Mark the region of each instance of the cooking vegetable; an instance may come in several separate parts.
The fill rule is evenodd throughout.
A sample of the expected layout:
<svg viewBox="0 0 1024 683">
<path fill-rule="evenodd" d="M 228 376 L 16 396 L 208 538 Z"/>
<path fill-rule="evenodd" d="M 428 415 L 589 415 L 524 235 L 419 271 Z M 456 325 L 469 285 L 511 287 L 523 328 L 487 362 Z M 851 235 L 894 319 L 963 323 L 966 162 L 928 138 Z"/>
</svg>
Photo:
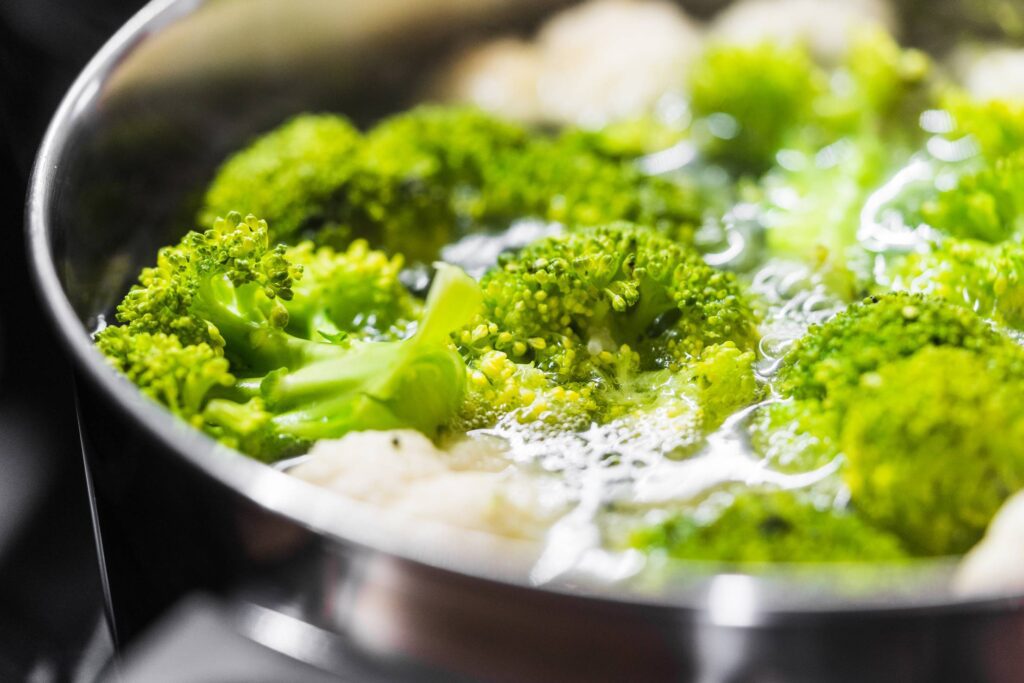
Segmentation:
<svg viewBox="0 0 1024 683">
<path fill-rule="evenodd" d="M 327 114 L 303 114 L 290 120 L 225 161 L 207 190 L 197 221 L 202 226 L 212 225 L 216 218 L 233 211 L 261 216 L 273 227 L 274 242 L 289 240 L 304 230 L 315 230 L 334 225 L 341 216 L 340 198 L 354 168 L 354 157 L 362 136 L 344 117 Z"/>
<path fill-rule="evenodd" d="M 474 339 L 475 330 L 461 340 L 475 347 L 500 350 L 518 362 L 527 362 L 562 379 L 577 380 L 623 371 L 669 367 L 684 360 L 698 357 L 705 347 L 732 340 L 741 349 L 751 349 L 756 337 L 755 320 L 732 275 L 707 266 L 696 251 L 674 242 L 645 227 L 622 223 L 583 230 L 537 242 L 517 253 L 506 257 L 480 281 L 484 295 L 485 319 Z"/>
<path fill-rule="evenodd" d="M 787 40 L 633 47 L 644 61 L 686 55 L 642 83 L 643 97 L 628 99 L 621 71 L 607 74 L 622 92 L 602 92 L 603 76 L 588 72 L 583 87 L 603 111 L 538 90 L 522 102 L 521 119 L 578 122 L 544 129 L 465 106 L 422 105 L 381 120 L 363 132 L 336 114 L 299 115 L 226 160 L 211 183 L 198 215 L 209 228 L 164 248 L 117 308 L 117 324 L 98 331 L 95 342 L 111 364 L 172 413 L 224 443 L 266 461 L 313 450 L 298 474 L 349 495 L 427 518 L 545 544 L 559 562 L 611 566 L 607 554 L 628 547 L 664 557 L 738 563 L 899 561 L 968 551 L 1007 498 L 1024 487 L 1024 348 L 1018 335 L 1024 324 L 1024 104 L 1011 99 L 976 99 L 945 79 L 942 67 L 879 29 L 867 4 L 842 20 L 861 27 L 825 49 Z M 519 40 L 473 66 L 474 89 L 495 63 L 500 86 L 553 83 L 540 46 Z M 608 3 L 558 21 L 602 21 L 579 34 L 561 23 L 540 42 L 607 30 L 609 13 L 642 10 Z M 478 282 L 452 265 L 433 263 L 441 255 L 480 277 Z M 650 92 L 661 81 L 686 92 Z M 663 7 L 644 17 L 673 16 Z"/>
<path fill-rule="evenodd" d="M 651 552 L 663 553 L 673 558 L 731 563 L 900 561 L 907 556 L 897 537 L 871 527 L 855 515 L 838 509 L 817 505 L 806 497 L 789 491 L 754 491 L 739 493 L 714 513 L 678 514 L 656 525 L 635 531 L 630 539 L 633 546 Z"/>
<path fill-rule="evenodd" d="M 848 463 L 843 472 L 855 506 L 869 520 L 900 535 L 911 549 L 922 554 L 952 554 L 964 552 L 980 539 L 989 521 L 1011 493 L 1024 487 L 1024 416 L 1019 407 L 1023 389 L 1020 352 L 1012 360 L 1000 355 L 989 357 L 961 348 L 929 346 L 904 359 L 886 365 L 862 377 L 842 430 L 842 444 Z"/>
<path fill-rule="evenodd" d="M 331 251 L 312 252 L 310 246 L 296 249 L 306 263 L 313 263 L 307 282 L 301 265 L 290 260 L 285 246 L 270 247 L 267 222 L 231 214 L 203 233 L 188 233 L 177 246 L 162 249 L 156 266 L 145 270 L 117 310 L 122 327 L 110 327 L 98 334 L 98 347 L 132 378 L 145 380 L 150 394 L 214 436 L 257 457 L 271 459 L 303 447 L 303 443 L 360 429 L 411 427 L 429 434 L 450 419 L 459 407 L 465 384 L 465 368 L 448 335 L 468 322 L 479 311 L 479 287 L 457 268 L 442 265 L 412 336 L 387 342 L 346 335 L 345 327 L 354 321 L 330 300 L 347 275 L 385 266 L 384 282 L 364 280 L 361 289 L 367 309 L 380 304 L 411 313 L 413 306 L 387 277 L 388 259 L 357 244 L 340 258 Z M 289 328 L 291 318 L 288 303 L 301 314 L 299 323 Z M 318 285 L 316 276 L 332 278 Z M 158 378 L 164 369 L 178 371 Z"/>
</svg>

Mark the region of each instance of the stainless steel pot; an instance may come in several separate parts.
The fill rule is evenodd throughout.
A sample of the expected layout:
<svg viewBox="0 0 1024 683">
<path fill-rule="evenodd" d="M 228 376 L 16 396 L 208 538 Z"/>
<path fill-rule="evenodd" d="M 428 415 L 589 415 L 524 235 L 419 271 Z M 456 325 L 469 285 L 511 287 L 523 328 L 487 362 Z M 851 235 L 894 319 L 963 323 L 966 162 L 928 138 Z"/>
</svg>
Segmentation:
<svg viewBox="0 0 1024 683">
<path fill-rule="evenodd" d="M 946 592 L 942 566 L 924 565 L 886 576 L 884 587 L 854 590 L 831 575 L 782 574 L 774 577 L 709 574 L 698 566 L 680 568 L 679 590 L 659 595 L 623 586 L 598 588 L 577 577 L 534 586 L 518 557 L 495 552 L 485 538 L 467 533 L 454 538 L 335 497 L 223 447 L 172 419 L 113 372 L 91 346 L 89 335 L 155 251 L 190 227 L 190 208 L 218 161 L 249 138 L 295 112 L 322 109 L 341 111 L 364 123 L 414 102 L 426 74 L 454 45 L 474 36 L 532 26 L 557 3 L 485 1 L 335 0 L 155 0 L 118 32 L 81 74 L 55 116 L 38 156 L 28 203 L 30 255 L 39 288 L 77 367 L 81 435 L 110 615 L 117 642 L 126 644 L 167 607 L 191 591 L 212 590 L 230 598 L 238 628 L 249 637 L 318 666 L 361 680 L 411 678 L 522 680 L 598 679 L 736 681 L 1024 681 L 1024 596 L 965 601 Z"/>
</svg>

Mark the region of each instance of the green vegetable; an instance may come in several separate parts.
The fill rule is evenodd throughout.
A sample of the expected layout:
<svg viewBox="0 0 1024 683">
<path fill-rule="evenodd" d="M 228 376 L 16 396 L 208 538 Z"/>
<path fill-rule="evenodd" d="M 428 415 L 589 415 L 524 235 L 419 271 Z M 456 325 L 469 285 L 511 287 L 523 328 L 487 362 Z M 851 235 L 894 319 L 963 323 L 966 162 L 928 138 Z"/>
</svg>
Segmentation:
<svg viewBox="0 0 1024 683">
<path fill-rule="evenodd" d="M 941 192 L 922 206 L 922 216 L 928 224 L 947 235 L 996 243 L 1021 235 L 1024 230 L 1024 150 L 1020 150 L 986 165 L 979 171 L 967 174 L 960 178 L 956 186 Z"/>
<path fill-rule="evenodd" d="M 1024 487 L 1024 413 L 1019 409 L 1023 388 L 1019 363 L 1007 365 L 999 356 L 989 357 L 961 348 L 931 346 L 862 376 L 842 431 L 842 444 L 848 463 L 842 474 L 851 491 L 853 504 L 871 521 L 900 535 L 915 552 L 928 555 L 963 553 L 979 540 L 992 517 L 1009 495 Z"/>
<path fill-rule="evenodd" d="M 786 355 L 777 377 L 777 386 L 782 396 L 823 401 L 826 409 L 839 408 L 847 402 L 847 390 L 857 386 L 862 376 L 886 364 L 910 355 L 927 346 L 947 346 L 979 353 L 1003 352 L 1016 346 L 1014 342 L 993 329 L 980 317 L 968 310 L 933 297 L 901 293 L 871 297 L 853 305 L 824 324 L 811 327 Z"/>
<path fill-rule="evenodd" d="M 815 67 L 805 49 L 765 43 L 757 46 L 712 46 L 696 64 L 689 81 L 692 110 L 698 121 L 696 138 L 706 156 L 738 173 L 758 175 L 773 165 L 776 154 L 793 134 L 812 120 L 814 100 L 826 87 L 826 75 Z"/>
<path fill-rule="evenodd" d="M 630 540 L 632 546 L 650 552 L 659 552 L 676 559 L 715 561 L 734 564 L 753 564 L 773 562 L 848 562 L 899 561 L 906 556 L 897 537 L 872 527 L 853 514 L 829 507 L 820 507 L 801 495 L 793 492 L 749 490 L 739 494 L 726 506 L 708 519 L 706 514 L 678 514 L 659 524 L 635 531 Z"/>
<path fill-rule="evenodd" d="M 232 387 L 236 380 L 230 372 L 228 361 L 216 350 L 204 342 L 192 345 L 183 345 L 176 336 L 162 333 L 132 332 L 128 326 L 110 326 L 98 333 L 96 339 L 97 348 L 106 356 L 111 364 L 137 386 L 144 394 L 166 406 L 171 412 L 198 427 L 203 427 L 201 414 L 208 397 L 219 388 Z"/>
<path fill-rule="evenodd" d="M 1024 245 L 1016 241 L 993 245 L 971 240 L 945 239 L 929 251 L 922 253 L 914 253 L 895 261 L 891 271 L 897 286 L 941 298 L 955 305 L 959 305 L 1013 328 L 1024 329 Z"/>
<path fill-rule="evenodd" d="M 293 241 L 299 233 L 315 229 L 317 241 L 344 248 L 355 238 L 364 238 L 392 253 L 401 253 L 413 261 L 428 262 L 437 257 L 441 247 L 470 232 L 503 229 L 516 219 L 532 217 L 574 225 L 592 225 L 623 219 L 648 223 L 679 239 L 689 240 L 702 212 L 695 189 L 644 174 L 631 161 L 604 155 L 570 134 L 555 140 L 471 108 L 423 106 L 384 120 L 362 138 L 343 118 L 328 116 L 302 115 L 264 136 L 225 162 L 210 187 L 200 217 L 203 225 L 231 210 L 264 212 L 273 228 L 275 240 Z"/>
<path fill-rule="evenodd" d="M 234 212 L 259 215 L 273 226 L 273 240 L 286 241 L 303 231 L 331 227 L 341 214 L 344 187 L 353 172 L 355 155 L 361 140 L 360 134 L 345 118 L 333 115 L 304 114 L 294 118 L 256 140 L 252 145 L 233 155 L 222 165 L 208 189 L 198 217 L 198 225 L 212 225 L 216 218 Z"/>
<path fill-rule="evenodd" d="M 188 233 L 179 245 L 161 250 L 156 267 L 145 270 L 117 310 L 122 326 L 104 330 L 98 337 L 99 348 L 132 379 L 146 382 L 151 396 L 222 441 L 263 459 L 273 459 L 316 439 L 340 436 L 351 430 L 411 427 L 430 435 L 453 417 L 461 403 L 465 385 L 465 366 L 448 337 L 479 313 L 480 293 L 476 283 L 458 269 L 446 265 L 438 272 L 412 337 L 393 341 L 374 341 L 342 334 L 342 323 L 360 324 L 332 304 L 333 286 L 345 284 L 343 279 L 319 283 L 314 278 L 377 273 L 379 289 L 368 279 L 353 293 L 378 306 L 411 314 L 417 307 L 394 285 L 394 263 L 358 244 L 341 256 L 330 251 L 314 252 L 306 245 L 291 250 L 312 266 L 308 279 L 283 246 L 270 247 L 267 223 L 231 214 L 204 233 Z M 289 305 L 304 315 L 300 324 L 290 325 Z M 231 383 L 225 358 L 238 380 Z"/>
<path fill-rule="evenodd" d="M 368 133 L 358 156 L 357 168 L 347 192 L 343 221 L 352 231 L 340 235 L 343 244 L 354 235 L 372 238 L 390 253 L 403 253 L 411 259 L 429 261 L 437 256 L 441 247 L 461 235 L 481 227 L 487 220 L 486 200 L 482 196 L 487 168 L 500 153 L 519 154 L 528 141 L 527 130 L 472 108 L 422 106 L 384 120 Z"/>
<path fill-rule="evenodd" d="M 756 335 L 754 318 L 733 276 L 706 265 L 696 251 L 667 239 L 648 228 L 622 223 L 542 240 L 513 255 L 507 255 L 481 280 L 485 306 L 484 321 L 462 334 L 461 344 L 477 349 L 501 351 L 516 362 L 529 362 L 562 380 L 582 380 L 626 370 L 667 368 L 680 361 L 697 357 L 705 347 L 732 340 L 740 349 L 751 349 Z"/>
<path fill-rule="evenodd" d="M 420 314 L 421 302 L 411 295 L 399 278 L 405 262 L 401 255 L 388 256 L 382 252 L 371 250 L 365 240 L 355 240 L 343 251 L 336 251 L 329 247 L 318 247 L 307 241 L 288 249 L 285 255 L 288 260 L 303 270 L 303 275 L 292 287 L 293 297 L 284 304 L 289 316 L 287 331 L 309 339 L 333 339 L 350 335 L 374 340 L 401 338 Z"/>
</svg>

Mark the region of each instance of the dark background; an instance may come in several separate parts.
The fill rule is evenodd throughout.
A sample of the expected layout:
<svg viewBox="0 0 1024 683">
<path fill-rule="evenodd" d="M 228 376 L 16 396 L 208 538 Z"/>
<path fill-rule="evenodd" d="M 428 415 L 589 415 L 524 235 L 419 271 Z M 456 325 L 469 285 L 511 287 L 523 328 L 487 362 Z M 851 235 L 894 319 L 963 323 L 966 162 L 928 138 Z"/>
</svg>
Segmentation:
<svg viewBox="0 0 1024 683">
<path fill-rule="evenodd" d="M 102 658 L 109 647 L 102 619 L 102 592 L 76 430 L 71 372 L 37 300 L 26 265 L 23 214 L 27 178 L 43 132 L 64 91 L 91 55 L 141 4 L 140 0 L 81 2 L 73 0 L 1 0 L 0 5 L 0 225 L 3 231 L 0 259 L 0 680 L 42 682 L 88 680 L 85 670 L 94 664 L 83 659 Z"/>
</svg>

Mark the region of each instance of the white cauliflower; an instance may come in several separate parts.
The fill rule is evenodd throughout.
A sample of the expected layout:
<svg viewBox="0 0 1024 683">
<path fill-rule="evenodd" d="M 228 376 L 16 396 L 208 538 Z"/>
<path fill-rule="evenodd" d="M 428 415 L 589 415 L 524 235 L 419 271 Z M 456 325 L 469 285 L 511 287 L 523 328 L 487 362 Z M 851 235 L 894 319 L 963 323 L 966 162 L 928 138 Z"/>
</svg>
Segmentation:
<svg viewBox="0 0 1024 683">
<path fill-rule="evenodd" d="M 966 555 L 961 562 L 954 581 L 954 588 L 957 593 L 971 595 L 1024 592 L 1024 491 L 1007 500 L 993 519 L 983 540 Z"/>
<path fill-rule="evenodd" d="M 837 64 L 846 53 L 853 35 L 860 29 L 880 27 L 894 34 L 898 29 L 893 11 L 887 0 L 740 0 L 717 15 L 710 29 L 711 38 L 731 43 L 752 44 L 763 42 L 805 43 L 818 60 L 825 64 Z"/>
<path fill-rule="evenodd" d="M 541 30 L 538 38 L 541 54 L 541 66 L 538 87 L 542 112 L 548 120 L 594 126 L 641 115 L 650 111 L 661 96 L 682 89 L 690 66 L 701 52 L 702 38 L 699 28 L 677 6 L 664 2 L 633 2 L 629 0 L 593 0 L 555 15 Z"/>
<path fill-rule="evenodd" d="M 701 52 L 701 31 L 676 5 L 660 1 L 592 0 L 554 15 L 541 29 L 535 42 L 504 37 L 472 48 L 460 55 L 443 75 L 437 94 L 448 100 L 471 103 L 507 117 L 524 121 L 594 126 L 639 116 L 651 111 L 663 94 L 681 91 L 690 65 Z"/>
<path fill-rule="evenodd" d="M 411 430 L 353 432 L 340 439 L 318 441 L 304 462 L 289 471 L 293 475 L 346 496 L 384 507 L 392 511 L 449 525 L 517 539 L 539 540 L 553 521 L 564 512 L 565 502 L 545 489 L 540 481 L 511 470 L 487 443 L 478 441 L 462 442 L 449 450 L 440 450 L 422 434 Z"/>
<path fill-rule="evenodd" d="M 988 47 L 962 49 L 954 58 L 954 67 L 958 72 L 964 85 L 971 95 L 983 100 L 996 99 L 1024 99 L 1024 49 L 1019 49 L 1004 47 Z"/>
</svg>

